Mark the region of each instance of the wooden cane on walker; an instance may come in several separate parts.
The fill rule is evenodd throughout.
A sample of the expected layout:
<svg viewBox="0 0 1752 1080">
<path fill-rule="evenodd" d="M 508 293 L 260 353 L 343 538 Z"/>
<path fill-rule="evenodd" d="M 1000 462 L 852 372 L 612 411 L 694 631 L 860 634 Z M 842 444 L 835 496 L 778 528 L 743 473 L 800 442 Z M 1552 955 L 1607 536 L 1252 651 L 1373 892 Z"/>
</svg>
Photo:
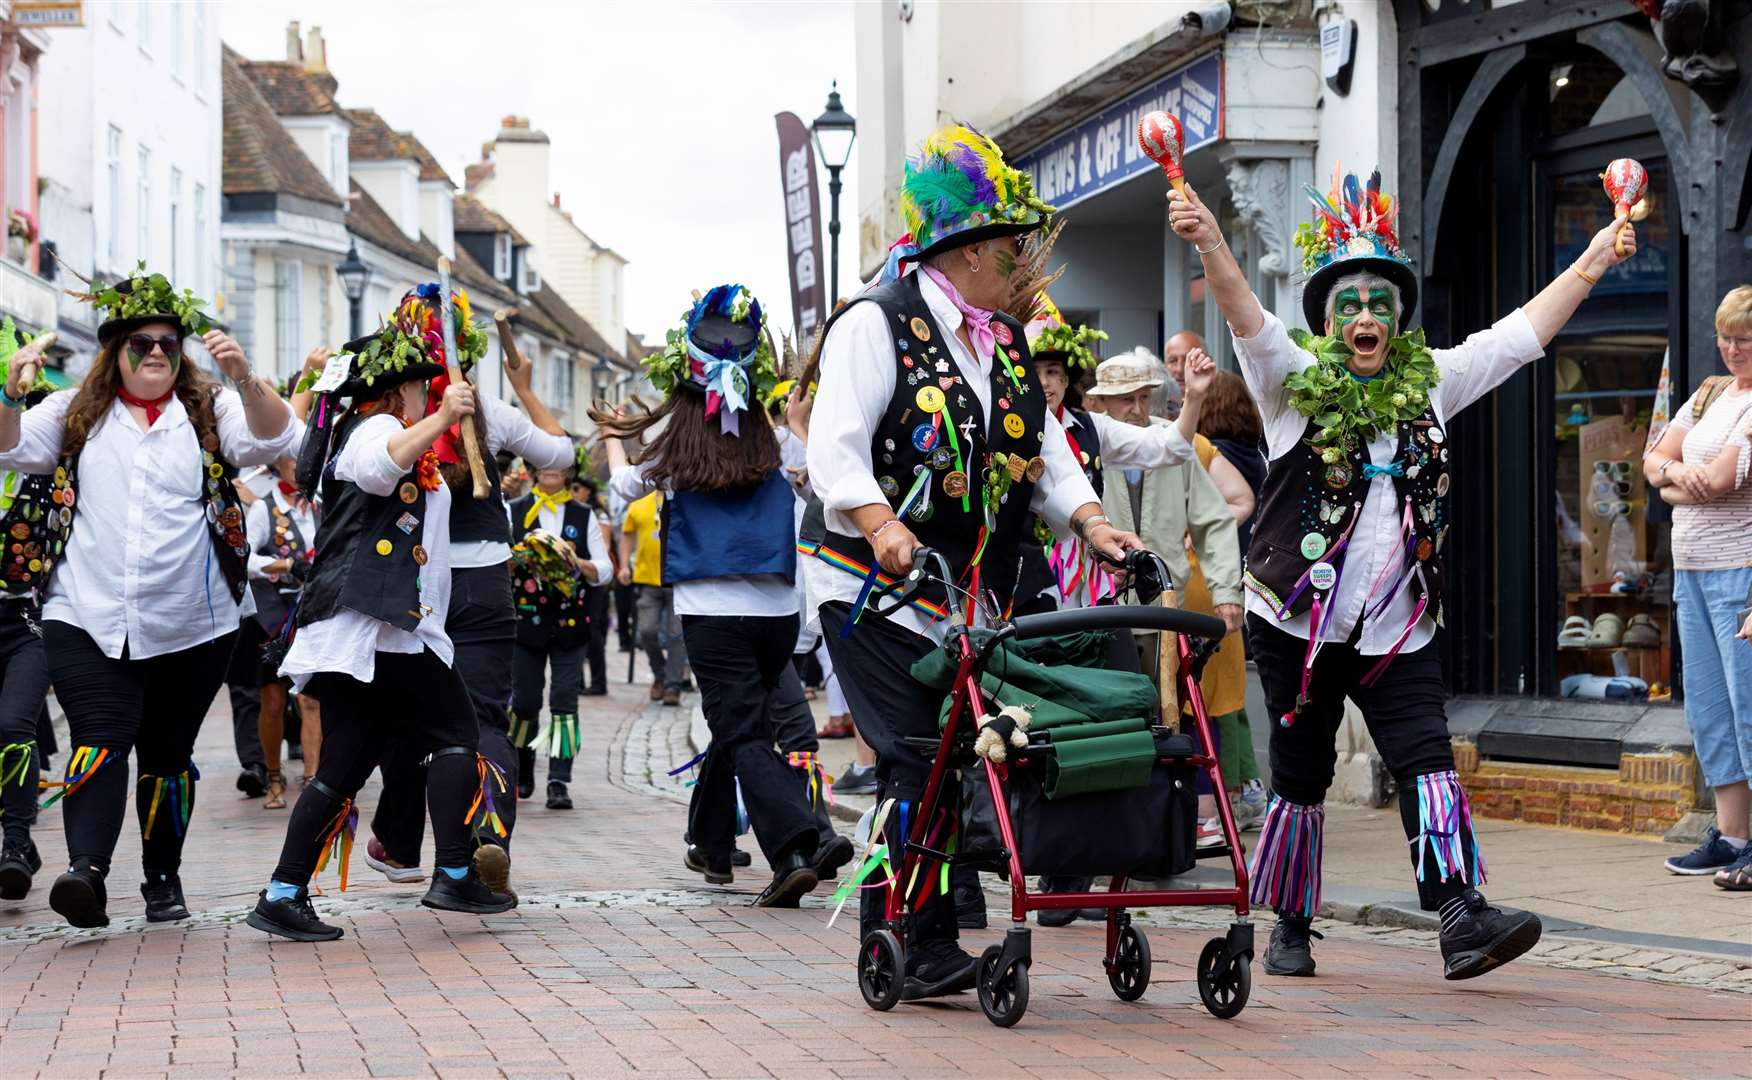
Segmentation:
<svg viewBox="0 0 1752 1080">
<path fill-rule="evenodd" d="M 457 358 L 454 322 L 454 304 L 451 286 L 451 264 L 448 257 L 440 257 L 437 266 L 440 280 L 441 300 L 440 317 L 448 380 L 455 385 L 465 385 L 467 381 Z M 473 418 L 466 418 L 460 425 L 465 458 L 470 469 L 474 499 L 489 499 L 492 489 L 485 468 Z"/>
<path fill-rule="evenodd" d="M 1180 714 L 1177 691 L 1178 657 L 1178 636 L 1164 629 L 1157 634 L 1157 669 L 1159 700 L 1163 724 L 1176 733 L 1180 731 Z M 1163 588 L 1160 603 L 1164 608 L 1177 609 L 1181 606 L 1178 592 L 1171 588 Z"/>
<path fill-rule="evenodd" d="M 519 309 L 515 307 L 506 307 L 495 311 L 493 316 L 505 357 L 505 364 L 509 370 L 517 370 L 525 363 L 509 324 L 510 317 L 516 314 Z"/>
</svg>

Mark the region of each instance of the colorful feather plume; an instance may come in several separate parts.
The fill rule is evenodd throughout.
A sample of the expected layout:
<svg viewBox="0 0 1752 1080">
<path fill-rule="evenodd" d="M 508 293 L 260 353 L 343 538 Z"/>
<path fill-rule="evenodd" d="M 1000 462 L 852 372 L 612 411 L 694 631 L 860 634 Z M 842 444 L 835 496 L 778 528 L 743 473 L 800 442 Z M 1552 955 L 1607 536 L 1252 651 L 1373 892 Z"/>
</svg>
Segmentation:
<svg viewBox="0 0 1752 1080">
<path fill-rule="evenodd" d="M 1314 221 L 1298 228 L 1294 241 L 1303 254 L 1303 270 L 1310 272 L 1348 252 L 1354 253 L 1358 241 L 1374 250 L 1371 254 L 1406 262 L 1396 230 L 1397 204 L 1381 190 L 1380 170 L 1372 172 L 1365 184 L 1354 174 L 1345 174 L 1335 165 L 1329 190 L 1324 193 L 1306 184 L 1304 190 L 1314 211 Z"/>
</svg>

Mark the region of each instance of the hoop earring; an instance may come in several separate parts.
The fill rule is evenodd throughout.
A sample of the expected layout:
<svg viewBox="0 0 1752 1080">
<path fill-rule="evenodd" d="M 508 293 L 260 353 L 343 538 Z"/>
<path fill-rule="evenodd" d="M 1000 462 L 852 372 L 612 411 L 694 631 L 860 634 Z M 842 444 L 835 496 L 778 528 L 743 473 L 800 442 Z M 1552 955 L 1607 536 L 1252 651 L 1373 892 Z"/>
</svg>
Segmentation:
<svg viewBox="0 0 1752 1080">
<path fill-rule="evenodd" d="M 972 264 L 970 272 L 973 273 L 977 273 L 981 270 L 979 264 L 977 261 Z"/>
</svg>

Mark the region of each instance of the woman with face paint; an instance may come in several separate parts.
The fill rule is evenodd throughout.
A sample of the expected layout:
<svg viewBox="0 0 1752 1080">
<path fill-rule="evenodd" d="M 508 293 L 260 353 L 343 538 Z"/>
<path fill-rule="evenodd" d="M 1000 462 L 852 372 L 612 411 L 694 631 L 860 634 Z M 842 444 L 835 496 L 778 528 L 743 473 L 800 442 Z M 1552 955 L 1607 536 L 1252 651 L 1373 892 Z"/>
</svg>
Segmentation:
<svg viewBox="0 0 1752 1080">
<path fill-rule="evenodd" d="M 1399 789 L 1401 815 L 1422 906 L 1441 913 L 1440 945 L 1447 979 L 1471 979 L 1515 958 L 1537 943 L 1542 924 L 1530 913 L 1495 908 L 1479 892 L 1486 870 L 1455 767 L 1444 711 L 1443 664 L 1433 637 L 1442 617 L 1442 549 L 1448 532 L 1450 473 L 1461 465 L 1447 444 L 1451 418 L 1539 357 L 1605 272 L 1635 253 L 1635 234 L 1623 215 L 1597 233 L 1575 263 L 1521 307 L 1453 349 L 1429 349 L 1420 330 L 1406 334 L 1419 280 L 1395 235 L 1396 203 L 1381 191 L 1379 172 L 1367 179 L 1337 175 L 1327 196 L 1311 190 L 1316 222 L 1295 236 L 1307 275 L 1302 313 L 1324 336 L 1289 330 L 1255 298 L 1211 214 L 1191 188 L 1170 195 L 1169 223 L 1201 256 L 1208 286 L 1230 325 L 1243 375 L 1261 411 L 1269 462 L 1257 505 L 1245 579 L 1249 634 L 1273 724 L 1270 750 L 1273 791 L 1250 866 L 1253 899 L 1279 913 L 1263 966 L 1269 975 L 1313 975 L 1311 920 L 1320 904 L 1324 796 L 1336 763 L 1335 737 L 1348 698 L 1356 703 Z"/>
<path fill-rule="evenodd" d="M 209 331 L 200 301 L 141 268 L 129 279 L 85 297 L 104 312 L 98 356 L 78 389 L 55 393 L 24 415 L 17 411 L 37 364 L 12 363 L 0 408 L 0 467 L 50 474 L 64 487 L 50 509 L 71 532 L 47 585 L 42 626 L 53 686 L 68 719 L 73 749 L 63 782 L 49 801 L 61 801 L 70 866 L 51 886 L 50 906 L 76 927 L 108 924 L 106 879 L 126 809 L 129 753 L 139 756 L 135 800 L 141 830 L 146 918 L 156 922 L 188 917 L 178 870 L 199 776 L 189 756 L 202 720 L 223 678 L 239 620 L 254 611 L 246 580 L 244 519 L 231 482 L 238 466 L 265 465 L 288 452 L 302 430 L 271 384 L 253 375 L 242 349 L 224 333 Z M 223 389 L 182 351 L 187 335 L 201 334 L 214 363 L 238 389 Z"/>
</svg>

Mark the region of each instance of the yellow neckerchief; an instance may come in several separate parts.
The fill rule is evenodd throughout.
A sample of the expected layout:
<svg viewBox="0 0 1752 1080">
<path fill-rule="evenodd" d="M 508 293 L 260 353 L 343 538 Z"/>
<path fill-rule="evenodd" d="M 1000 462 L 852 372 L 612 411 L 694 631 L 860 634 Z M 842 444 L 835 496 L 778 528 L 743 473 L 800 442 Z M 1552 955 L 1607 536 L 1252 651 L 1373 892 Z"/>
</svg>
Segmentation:
<svg viewBox="0 0 1752 1080">
<path fill-rule="evenodd" d="M 531 490 L 533 503 L 524 516 L 523 527 L 527 530 L 534 525 L 543 509 L 550 509 L 561 513 L 564 505 L 571 501 L 570 489 L 562 489 L 557 493 L 549 494 L 536 487 Z"/>
</svg>

